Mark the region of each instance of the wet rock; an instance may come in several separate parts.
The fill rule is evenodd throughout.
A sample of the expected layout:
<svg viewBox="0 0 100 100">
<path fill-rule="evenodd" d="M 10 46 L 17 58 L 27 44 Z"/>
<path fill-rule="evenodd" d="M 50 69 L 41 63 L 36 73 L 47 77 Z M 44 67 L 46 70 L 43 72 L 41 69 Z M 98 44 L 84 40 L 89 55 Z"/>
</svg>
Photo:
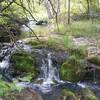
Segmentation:
<svg viewBox="0 0 100 100">
<path fill-rule="evenodd" d="M 39 20 L 41 21 L 36 22 L 36 25 L 47 25 L 47 21 Z"/>
<path fill-rule="evenodd" d="M 83 37 L 78 37 L 80 38 L 74 38 L 72 39 L 72 43 L 76 46 L 84 46 L 89 44 L 89 43 L 88 39 L 87 39 Z"/>
<path fill-rule="evenodd" d="M 89 62 L 95 65 L 100 66 L 100 56 L 99 55 L 97 56 L 89 57 L 88 60 Z"/>
<path fill-rule="evenodd" d="M 100 48 L 96 46 L 89 46 L 87 49 L 88 53 L 88 57 L 94 57 L 100 54 Z"/>
<path fill-rule="evenodd" d="M 91 70 L 90 72 L 92 77 L 93 77 L 93 74 L 95 70 L 95 78 L 96 78 L 96 80 L 100 79 L 100 56 L 99 55 L 98 56 L 91 57 L 86 60 L 88 61 L 88 65 L 90 68 L 92 68 L 90 69 Z M 91 69 L 92 69 L 92 70 Z"/>
<path fill-rule="evenodd" d="M 57 51 L 50 49 L 45 48 L 47 49 L 41 49 L 43 48 L 39 49 L 33 50 L 32 54 L 34 58 L 36 66 L 41 66 L 43 62 L 42 61 L 43 58 L 47 58 L 47 55 L 50 51 L 51 53 L 51 58 L 54 65 L 59 67 L 68 57 L 68 56 L 67 52 L 63 51 Z"/>
<path fill-rule="evenodd" d="M 82 89 L 81 93 L 80 91 L 82 98 L 82 100 L 99 100 L 96 96 L 94 92 L 90 89 L 89 88 L 85 88 L 83 89 Z"/>
<path fill-rule="evenodd" d="M 25 88 L 27 89 L 23 89 L 23 90 L 19 92 L 17 91 L 9 93 L 4 97 L 1 99 L 6 100 L 43 100 L 41 96 L 37 93 L 31 89 L 29 88 Z"/>
<path fill-rule="evenodd" d="M 52 60 L 53 62 L 58 64 L 61 65 L 68 57 L 68 53 L 64 51 L 60 51 L 56 52 L 53 52 L 52 56 Z"/>
</svg>

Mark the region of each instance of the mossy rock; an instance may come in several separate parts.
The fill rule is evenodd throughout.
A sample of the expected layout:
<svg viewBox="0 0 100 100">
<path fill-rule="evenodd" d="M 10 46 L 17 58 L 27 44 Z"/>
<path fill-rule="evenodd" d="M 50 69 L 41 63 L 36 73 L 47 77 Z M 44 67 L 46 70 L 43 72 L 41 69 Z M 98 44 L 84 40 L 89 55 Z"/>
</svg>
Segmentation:
<svg viewBox="0 0 100 100">
<path fill-rule="evenodd" d="M 61 97 L 62 95 L 62 100 L 77 100 L 77 98 L 74 92 L 70 91 L 66 89 L 63 89 L 62 92 Z"/>
<path fill-rule="evenodd" d="M 99 100 L 91 89 L 87 88 L 83 88 L 85 89 L 82 89 L 81 93 L 84 98 L 84 100 Z"/>
<path fill-rule="evenodd" d="M 88 58 L 88 60 L 89 62 L 94 64 L 100 66 L 100 57 L 91 57 L 93 58 Z"/>
<path fill-rule="evenodd" d="M 32 54 L 25 53 L 19 52 L 21 53 L 14 53 L 11 57 L 11 61 L 14 68 L 15 74 L 18 72 L 21 73 L 31 73 L 35 76 L 34 77 L 38 74 L 38 70 L 37 69 L 34 65 L 34 61 L 31 55 Z"/>
<path fill-rule="evenodd" d="M 27 44 L 32 46 L 34 48 L 38 49 L 45 48 L 55 50 L 57 51 L 62 50 L 64 51 L 68 49 L 65 48 L 61 45 L 57 43 L 53 40 L 39 40 L 41 41 L 31 40 L 33 41 L 29 41 Z"/>
<path fill-rule="evenodd" d="M 74 55 L 75 56 L 80 59 L 85 59 L 83 58 L 87 57 L 87 53 L 85 49 L 84 51 L 84 48 L 80 47 L 81 48 L 69 48 L 68 51 L 70 56 Z"/>
<path fill-rule="evenodd" d="M 84 77 L 85 73 L 85 69 L 86 65 L 85 61 L 82 59 L 78 59 L 74 56 L 70 56 L 72 57 L 69 57 L 67 61 L 63 63 L 60 69 L 60 75 L 63 80 L 71 81 L 72 82 L 76 82 L 80 80 Z"/>
<path fill-rule="evenodd" d="M 46 46 L 46 43 L 43 41 L 39 41 L 35 40 L 33 41 L 34 40 L 30 41 L 26 44 L 33 46 L 31 47 L 36 48 L 42 48 Z"/>
</svg>

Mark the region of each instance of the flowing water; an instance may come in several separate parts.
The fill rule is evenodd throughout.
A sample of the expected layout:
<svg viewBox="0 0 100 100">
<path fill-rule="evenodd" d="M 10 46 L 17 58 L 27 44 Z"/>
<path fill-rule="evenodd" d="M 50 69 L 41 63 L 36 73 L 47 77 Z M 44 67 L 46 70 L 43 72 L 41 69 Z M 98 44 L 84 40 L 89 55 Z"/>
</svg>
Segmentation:
<svg viewBox="0 0 100 100">
<path fill-rule="evenodd" d="M 59 96 L 60 96 L 59 92 L 62 87 L 65 86 L 65 87 L 70 89 L 72 90 L 76 90 L 81 89 L 87 87 L 89 87 L 94 90 L 99 98 L 100 98 L 100 85 L 97 81 L 97 83 L 84 82 L 85 83 L 73 83 L 66 81 L 64 81 L 60 80 L 58 67 L 54 64 L 52 57 L 54 52 L 49 50 L 41 49 L 32 49 L 31 46 L 25 45 L 22 41 L 18 41 L 16 42 L 17 46 L 12 44 L 3 46 L 0 52 L 0 74 L 2 74 L 5 78 L 9 79 L 11 78 L 7 76 L 9 76 L 6 72 L 6 70 L 9 70 L 10 62 L 10 57 L 12 53 L 16 52 L 18 46 L 22 49 L 26 51 L 26 52 L 30 52 L 32 54 L 34 52 L 39 55 L 39 56 L 41 63 L 39 65 L 41 74 L 35 81 L 31 83 L 27 83 L 23 82 L 16 84 L 17 85 L 25 87 L 30 87 L 39 92 L 43 94 L 44 98 L 44 100 L 52 100 L 51 95 L 53 95 L 55 93 Z M 95 79 L 95 75 L 94 76 L 94 81 Z M 93 73 L 95 74 L 95 72 Z M 48 98 L 50 99 L 47 99 Z"/>
</svg>

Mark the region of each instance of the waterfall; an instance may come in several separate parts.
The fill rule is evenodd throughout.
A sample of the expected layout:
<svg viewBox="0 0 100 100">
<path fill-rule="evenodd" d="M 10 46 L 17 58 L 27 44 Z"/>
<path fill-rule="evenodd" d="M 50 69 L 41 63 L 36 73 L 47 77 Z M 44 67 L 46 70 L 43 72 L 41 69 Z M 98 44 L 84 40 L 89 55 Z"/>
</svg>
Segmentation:
<svg viewBox="0 0 100 100">
<path fill-rule="evenodd" d="M 52 86 L 54 85 L 58 85 L 54 82 L 60 83 L 64 81 L 60 81 L 59 74 L 58 76 L 58 71 L 56 66 L 53 66 L 52 58 L 50 57 L 52 57 L 52 53 L 50 51 L 48 54 L 47 52 L 47 57 L 46 58 L 42 58 L 42 64 L 41 69 L 42 73 L 42 77 L 37 79 L 37 81 L 41 81 L 42 79 L 42 83 L 38 83 L 38 82 L 34 84 L 33 82 L 33 87 L 37 87 L 44 93 L 46 93 L 52 90 Z"/>
<path fill-rule="evenodd" d="M 0 62 L 0 68 L 3 69 L 10 67 L 9 66 L 9 60 L 10 54 L 9 56 L 10 49 L 6 48 L 5 48 L 1 50 L 0 55 L 0 56 L 2 59 Z"/>
<path fill-rule="evenodd" d="M 51 53 L 48 53 L 47 56 L 47 65 L 46 63 L 42 58 L 43 64 L 41 68 L 42 72 L 43 70 L 44 77 L 43 84 L 54 84 L 53 80 L 54 80 L 56 76 L 55 77 L 56 71 L 56 67 L 53 67 L 53 64 L 51 58 Z"/>
</svg>

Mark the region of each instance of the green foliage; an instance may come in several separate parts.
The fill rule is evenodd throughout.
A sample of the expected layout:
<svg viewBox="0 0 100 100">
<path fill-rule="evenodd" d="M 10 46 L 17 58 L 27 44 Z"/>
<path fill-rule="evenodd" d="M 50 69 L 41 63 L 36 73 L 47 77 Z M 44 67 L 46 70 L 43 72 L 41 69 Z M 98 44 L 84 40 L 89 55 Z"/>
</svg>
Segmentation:
<svg viewBox="0 0 100 100">
<path fill-rule="evenodd" d="M 0 96 L 3 96 L 12 91 L 18 90 L 19 91 L 20 91 L 24 88 L 17 86 L 16 87 L 16 82 L 10 83 L 7 82 L 2 80 L 1 78 L 0 81 Z"/>
<path fill-rule="evenodd" d="M 21 72 L 32 73 L 34 77 L 33 78 L 38 74 L 37 69 L 34 65 L 34 61 L 31 55 L 27 53 L 21 53 L 23 52 L 19 53 L 16 53 L 11 56 L 11 60 L 13 64 L 15 70 L 15 74 L 17 71 Z"/>
<path fill-rule="evenodd" d="M 28 73 L 28 74 L 21 78 L 19 78 L 17 79 L 23 82 L 31 82 L 32 78 L 34 77 L 34 73 L 32 74 L 33 73 Z"/>
<path fill-rule="evenodd" d="M 91 37 L 98 36 L 99 33 L 96 28 L 97 24 L 99 27 L 100 21 L 96 19 L 96 21 L 95 19 L 93 25 L 92 22 L 89 20 L 78 21 L 74 21 L 69 25 L 67 25 L 59 24 L 59 33 L 62 34 L 70 36 L 70 35 L 73 36 L 78 37 L 83 36 L 87 36 Z M 55 31 L 57 31 L 56 28 Z"/>
<path fill-rule="evenodd" d="M 10 90 L 10 88 L 9 84 L 4 81 L 3 82 L 0 78 L 0 96 L 4 95 L 4 94 Z"/>
<path fill-rule="evenodd" d="M 64 37 L 63 35 L 63 39 L 64 47 L 67 48 L 71 47 L 71 40 L 69 35 L 65 35 Z"/>
</svg>

